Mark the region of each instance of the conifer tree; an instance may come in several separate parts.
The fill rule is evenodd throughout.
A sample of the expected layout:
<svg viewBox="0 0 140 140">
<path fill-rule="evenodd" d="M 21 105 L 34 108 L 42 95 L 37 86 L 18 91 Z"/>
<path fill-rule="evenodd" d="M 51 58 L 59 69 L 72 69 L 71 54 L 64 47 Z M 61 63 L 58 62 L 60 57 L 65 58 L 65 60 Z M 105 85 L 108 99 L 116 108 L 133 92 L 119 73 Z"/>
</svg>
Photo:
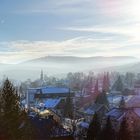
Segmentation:
<svg viewBox="0 0 140 140">
<path fill-rule="evenodd" d="M 105 74 L 104 73 L 103 80 L 102 90 L 106 91 L 107 89 L 107 78 Z"/>
<path fill-rule="evenodd" d="M 102 93 L 99 93 L 96 99 L 95 103 L 98 104 L 102 104 L 108 107 L 109 105 L 109 104 L 106 93 L 104 90 Z"/>
<path fill-rule="evenodd" d="M 69 94 L 67 98 L 66 97 L 66 102 L 64 108 L 64 116 L 72 119 L 73 117 L 73 105 L 72 100 Z"/>
<path fill-rule="evenodd" d="M 96 112 L 93 117 L 93 119 L 90 124 L 88 129 L 87 136 L 87 140 L 98 140 L 100 135 L 101 130 L 101 126 L 100 121 Z"/>
<path fill-rule="evenodd" d="M 107 84 L 107 93 L 109 91 L 110 87 L 110 76 L 108 71 L 106 76 Z"/>
<path fill-rule="evenodd" d="M 103 80 L 102 90 L 108 92 L 109 90 L 110 83 L 109 82 L 109 73 L 107 72 L 108 73 L 104 73 Z"/>
<path fill-rule="evenodd" d="M 99 139 L 104 140 L 116 140 L 116 135 L 114 130 L 112 126 L 112 124 L 109 116 L 107 119 L 107 120 L 106 124 L 102 131 L 101 138 Z"/>
<path fill-rule="evenodd" d="M 28 118 L 27 114 L 24 109 L 21 108 L 20 103 L 20 99 L 19 95 L 18 95 L 16 90 L 11 82 L 7 79 L 6 79 L 1 90 L 0 91 L 0 140 L 32 140 L 33 138 L 34 133 L 33 132 L 34 129 L 32 125 L 31 124 L 30 120 Z"/>
<path fill-rule="evenodd" d="M 131 134 L 129 130 L 126 118 L 122 118 L 124 119 L 122 120 L 118 134 L 118 140 L 132 140 Z"/>
<path fill-rule="evenodd" d="M 5 129 L 5 133 L 8 138 L 10 138 L 10 140 L 14 140 L 16 139 L 18 140 L 20 137 L 21 133 L 19 128 L 20 124 L 20 110 L 19 97 L 14 87 L 11 82 L 7 79 L 6 79 L 4 83 L 3 88 L 1 90 L 1 100 L 2 112 L 2 116 L 1 118 L 3 122 L 2 125 L 4 131 Z"/>
<path fill-rule="evenodd" d="M 28 117 L 27 115 L 27 111 L 23 110 L 21 112 L 21 117 L 20 118 L 21 122 L 19 127 L 21 132 L 22 132 L 20 138 L 20 140 L 32 140 L 37 138 L 36 133 L 36 129 L 33 125 L 31 121 Z"/>
<path fill-rule="evenodd" d="M 120 75 L 117 80 L 114 84 L 112 88 L 117 91 L 118 91 L 122 92 L 124 87 L 123 88 L 123 83 Z"/>
<path fill-rule="evenodd" d="M 98 80 L 97 78 L 94 90 L 94 94 L 98 95 L 99 93 L 99 85 Z"/>
</svg>

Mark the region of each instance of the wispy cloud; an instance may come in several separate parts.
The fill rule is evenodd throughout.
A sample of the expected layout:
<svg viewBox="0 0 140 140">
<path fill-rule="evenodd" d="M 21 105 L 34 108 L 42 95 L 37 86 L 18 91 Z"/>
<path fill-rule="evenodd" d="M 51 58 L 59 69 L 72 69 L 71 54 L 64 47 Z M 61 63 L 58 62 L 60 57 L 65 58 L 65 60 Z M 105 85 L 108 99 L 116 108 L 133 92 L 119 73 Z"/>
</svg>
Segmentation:
<svg viewBox="0 0 140 140">
<path fill-rule="evenodd" d="M 62 55 L 81 56 L 85 57 L 90 56 L 102 56 L 100 55 L 107 56 L 134 56 L 138 57 L 139 56 L 138 51 L 139 53 L 140 49 L 137 44 L 137 46 L 133 45 L 133 49 L 126 49 L 127 47 L 132 48 L 131 44 L 126 44 L 128 43 L 124 41 L 116 43 L 113 38 L 109 38 L 105 37 L 101 38 L 82 37 L 78 37 L 76 38 L 75 38 L 63 41 L 29 41 L 25 40 L 17 41 L 5 42 L 1 42 L 0 45 L 1 45 L 5 46 L 5 50 L 0 50 L 0 58 L 1 62 L 6 63 L 14 63 L 45 56 L 50 55 Z"/>
<path fill-rule="evenodd" d="M 140 33 L 140 24 L 139 22 L 137 23 L 132 23 L 131 25 L 131 23 L 127 25 L 113 25 L 115 26 L 111 25 L 109 26 L 105 25 L 101 26 L 83 27 L 85 26 L 81 27 L 72 27 L 60 28 L 60 30 L 74 31 L 83 32 L 90 32 L 95 33 L 97 32 L 101 34 L 106 34 L 107 37 L 109 35 L 107 34 L 112 34 L 117 35 L 122 37 L 122 35 L 125 40 L 126 38 L 129 43 L 140 43 L 140 37 L 139 39 Z"/>
</svg>

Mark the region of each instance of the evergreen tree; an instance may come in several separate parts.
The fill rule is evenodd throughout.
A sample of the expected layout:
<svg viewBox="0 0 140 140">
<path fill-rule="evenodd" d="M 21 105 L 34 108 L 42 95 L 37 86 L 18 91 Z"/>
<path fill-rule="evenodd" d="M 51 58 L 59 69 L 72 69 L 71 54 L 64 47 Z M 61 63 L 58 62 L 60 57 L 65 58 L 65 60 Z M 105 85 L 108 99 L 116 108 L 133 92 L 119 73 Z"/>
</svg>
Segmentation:
<svg viewBox="0 0 140 140">
<path fill-rule="evenodd" d="M 23 110 L 21 109 L 20 104 L 20 100 L 19 96 L 16 91 L 16 90 L 12 84 L 8 79 L 6 79 L 0 92 L 1 93 L 0 100 L 0 128 L 3 128 L 1 129 L 0 130 L 0 139 L 5 140 L 32 140 L 33 136 L 33 127 L 32 127 L 27 115 L 27 113 Z"/>
<path fill-rule="evenodd" d="M 20 140 L 32 140 L 37 138 L 36 129 L 33 125 L 30 119 L 28 118 L 27 113 L 25 110 L 22 110 L 21 113 L 21 118 L 20 116 L 21 123 L 19 127 L 21 132 L 22 132 L 20 138 Z"/>
<path fill-rule="evenodd" d="M 134 83 L 135 74 L 133 73 L 127 72 L 125 76 L 125 81 L 128 87 L 132 87 Z"/>
<path fill-rule="evenodd" d="M 97 113 L 95 113 L 93 119 L 90 124 L 88 129 L 87 136 L 87 140 L 98 140 L 99 138 L 99 137 L 101 130 L 101 126 L 100 121 L 98 117 Z"/>
<path fill-rule="evenodd" d="M 106 91 L 107 89 L 107 78 L 105 74 L 104 73 L 103 80 L 102 90 Z"/>
<path fill-rule="evenodd" d="M 116 139 L 116 135 L 111 123 L 110 117 L 108 117 L 107 120 L 106 124 L 102 131 L 101 138 L 99 139 L 104 140 L 115 140 Z"/>
<path fill-rule="evenodd" d="M 107 92 L 109 92 L 110 88 L 110 76 L 108 71 L 106 76 L 107 86 Z"/>
<path fill-rule="evenodd" d="M 107 106 L 108 108 L 109 104 L 106 93 L 104 90 L 101 94 L 100 92 L 96 99 L 95 103 L 98 104 L 103 104 Z"/>
<path fill-rule="evenodd" d="M 123 118 L 122 123 L 121 121 L 120 129 L 118 133 L 118 140 L 132 140 L 132 138 L 130 134 L 131 134 L 129 130 L 126 118 Z"/>
<path fill-rule="evenodd" d="M 120 75 L 117 80 L 114 84 L 112 88 L 114 88 L 112 89 L 118 91 L 122 92 L 124 87 L 123 84 L 121 77 Z"/>
<path fill-rule="evenodd" d="M 99 85 L 98 80 L 97 78 L 94 90 L 94 94 L 98 95 L 99 93 Z"/>
<path fill-rule="evenodd" d="M 103 81 L 102 90 L 108 92 L 109 90 L 109 85 L 110 87 L 109 80 L 109 73 L 107 73 L 109 72 L 105 73 L 103 77 Z"/>
<path fill-rule="evenodd" d="M 70 93 L 66 99 L 66 102 L 64 108 L 64 116 L 72 119 L 73 117 L 73 105 L 72 100 L 70 95 Z"/>
<path fill-rule="evenodd" d="M 3 87 L 1 91 L 1 100 L 2 112 L 2 116 L 1 118 L 3 122 L 1 125 L 2 125 L 4 132 L 9 139 L 12 140 L 16 140 L 14 139 L 18 140 L 20 138 L 21 134 L 21 132 L 19 128 L 20 124 L 20 107 L 19 100 L 20 100 L 18 95 L 16 91 L 11 82 L 7 79 L 6 79 L 4 83 Z"/>
</svg>

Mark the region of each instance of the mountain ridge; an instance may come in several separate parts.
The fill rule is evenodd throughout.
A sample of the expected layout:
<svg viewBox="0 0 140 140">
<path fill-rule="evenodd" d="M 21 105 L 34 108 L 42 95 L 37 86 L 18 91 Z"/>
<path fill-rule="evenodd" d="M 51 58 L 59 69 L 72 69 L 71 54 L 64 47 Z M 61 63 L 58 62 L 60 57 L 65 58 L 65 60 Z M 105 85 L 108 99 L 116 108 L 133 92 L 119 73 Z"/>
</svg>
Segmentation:
<svg viewBox="0 0 140 140">
<path fill-rule="evenodd" d="M 23 62 L 24 64 L 27 63 L 33 63 L 43 61 L 41 62 L 50 61 L 57 61 L 55 62 L 61 61 L 63 62 L 67 61 L 71 62 L 69 61 L 78 61 L 76 62 L 80 61 L 84 61 L 95 60 L 93 61 L 100 60 L 109 60 L 113 59 L 117 60 L 115 59 L 120 60 L 118 59 L 122 60 L 121 59 L 125 60 L 125 59 L 129 60 L 127 59 L 133 60 L 137 60 L 137 59 L 136 57 L 128 56 L 113 56 L 109 57 L 101 56 L 84 57 L 70 56 L 44 56 L 46 57 L 42 57 L 33 59 Z"/>
</svg>

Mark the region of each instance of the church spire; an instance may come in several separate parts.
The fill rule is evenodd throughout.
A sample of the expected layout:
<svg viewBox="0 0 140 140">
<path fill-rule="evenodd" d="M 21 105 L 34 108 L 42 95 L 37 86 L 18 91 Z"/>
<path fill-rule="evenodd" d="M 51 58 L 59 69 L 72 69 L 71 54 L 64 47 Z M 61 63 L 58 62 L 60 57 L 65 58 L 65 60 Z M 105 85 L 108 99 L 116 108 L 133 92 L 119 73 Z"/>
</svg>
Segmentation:
<svg viewBox="0 0 140 140">
<path fill-rule="evenodd" d="M 40 79 L 42 82 L 44 78 L 43 70 L 41 70 Z"/>
</svg>

